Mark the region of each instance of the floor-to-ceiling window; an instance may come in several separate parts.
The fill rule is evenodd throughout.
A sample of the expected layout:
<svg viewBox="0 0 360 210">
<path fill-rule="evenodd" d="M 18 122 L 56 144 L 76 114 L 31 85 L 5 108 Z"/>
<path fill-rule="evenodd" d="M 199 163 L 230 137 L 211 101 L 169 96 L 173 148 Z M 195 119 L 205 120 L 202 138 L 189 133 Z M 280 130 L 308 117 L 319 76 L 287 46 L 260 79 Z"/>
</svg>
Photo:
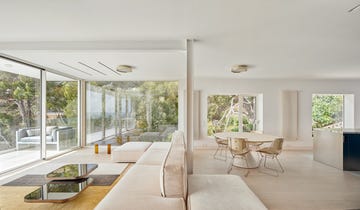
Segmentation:
<svg viewBox="0 0 360 210">
<path fill-rule="evenodd" d="M 46 119 L 46 139 L 47 157 L 78 146 L 78 98 L 78 82 L 71 79 L 53 73 L 47 72 L 46 79 L 47 77 L 46 87 L 47 91 L 46 100 L 46 106 L 47 110 Z"/>
<path fill-rule="evenodd" d="M 208 135 L 211 135 L 217 132 L 248 132 L 256 130 L 257 119 L 256 116 L 256 96 L 248 95 L 209 95 L 208 98 L 208 111 L 207 115 L 208 121 Z"/>
<path fill-rule="evenodd" d="M 88 82 L 86 86 L 87 88 L 87 95 L 86 102 L 87 106 L 86 117 L 87 144 L 91 144 L 95 142 L 118 143 L 119 138 L 121 142 L 128 141 L 169 141 L 173 132 L 177 129 L 178 121 L 178 83 L 174 81 L 123 81 L 121 82 Z"/>
<path fill-rule="evenodd" d="M 33 67 L 2 58 L 0 56 L 0 172 L 6 171 L 24 164 L 40 159 L 41 140 L 40 135 L 40 80 L 41 70 Z"/>
<path fill-rule="evenodd" d="M 62 153 L 79 145 L 78 130 L 79 120 L 78 113 L 79 108 L 78 85 L 78 81 L 56 74 L 19 62 L 0 57 L 0 173 L 13 169 L 34 161 L 47 158 Z M 46 94 L 41 95 L 43 89 Z M 46 90 L 41 88 L 46 86 Z M 43 133 L 45 138 L 42 138 Z"/>
</svg>

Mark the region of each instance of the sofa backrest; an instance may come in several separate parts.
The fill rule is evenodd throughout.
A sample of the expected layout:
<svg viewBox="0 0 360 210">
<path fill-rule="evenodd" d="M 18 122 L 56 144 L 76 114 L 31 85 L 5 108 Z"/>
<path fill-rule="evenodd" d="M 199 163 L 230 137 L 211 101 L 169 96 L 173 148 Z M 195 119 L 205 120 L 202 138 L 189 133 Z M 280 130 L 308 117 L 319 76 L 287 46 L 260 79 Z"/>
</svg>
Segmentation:
<svg viewBox="0 0 360 210">
<path fill-rule="evenodd" d="M 186 201 L 187 193 L 187 173 L 186 156 L 186 152 L 184 144 L 186 142 L 182 139 L 184 136 L 182 132 L 176 131 L 173 135 L 173 140 L 170 148 L 167 155 L 164 160 L 160 172 L 160 183 L 161 193 L 163 197 L 182 198 Z M 174 136 L 177 136 L 175 140 L 174 141 Z"/>
<path fill-rule="evenodd" d="M 186 149 L 186 145 L 185 141 L 184 134 L 182 131 L 178 131 L 178 130 L 176 131 L 172 134 L 171 145 L 176 145 L 181 146 L 185 149 Z"/>
</svg>

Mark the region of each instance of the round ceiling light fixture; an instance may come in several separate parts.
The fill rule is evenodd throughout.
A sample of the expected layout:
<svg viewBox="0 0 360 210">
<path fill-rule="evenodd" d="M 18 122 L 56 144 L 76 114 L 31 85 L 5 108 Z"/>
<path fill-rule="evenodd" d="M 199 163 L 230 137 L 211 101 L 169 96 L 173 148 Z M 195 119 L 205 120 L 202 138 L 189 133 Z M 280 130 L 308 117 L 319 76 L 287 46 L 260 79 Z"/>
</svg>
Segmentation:
<svg viewBox="0 0 360 210">
<path fill-rule="evenodd" d="M 132 72 L 132 71 L 134 67 L 129 65 L 120 65 L 115 69 L 119 72 L 124 73 L 128 73 Z"/>
<path fill-rule="evenodd" d="M 248 65 L 236 65 L 231 68 L 231 72 L 236 73 L 246 72 L 248 69 Z"/>
</svg>

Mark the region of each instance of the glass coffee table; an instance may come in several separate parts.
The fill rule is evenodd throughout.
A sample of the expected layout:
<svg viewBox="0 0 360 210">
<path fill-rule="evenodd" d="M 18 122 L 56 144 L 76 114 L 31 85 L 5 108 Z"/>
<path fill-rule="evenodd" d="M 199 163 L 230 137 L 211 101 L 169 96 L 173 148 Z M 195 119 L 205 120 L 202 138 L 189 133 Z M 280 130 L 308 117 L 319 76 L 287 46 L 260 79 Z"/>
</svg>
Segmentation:
<svg viewBox="0 0 360 210">
<path fill-rule="evenodd" d="M 62 203 L 74 199 L 78 194 L 84 190 L 93 182 L 93 178 L 88 178 L 88 175 L 99 166 L 96 164 L 68 164 L 70 165 L 65 165 L 47 174 L 46 177 L 50 182 L 41 186 L 41 187 L 30 193 L 25 196 L 24 199 L 25 202 L 42 203 L 48 202 L 55 203 Z"/>
<path fill-rule="evenodd" d="M 98 167 L 98 164 L 69 164 L 61 167 L 51 172 L 46 175 L 46 178 L 50 180 L 73 180 L 80 179 L 88 177 L 89 174 Z"/>
</svg>

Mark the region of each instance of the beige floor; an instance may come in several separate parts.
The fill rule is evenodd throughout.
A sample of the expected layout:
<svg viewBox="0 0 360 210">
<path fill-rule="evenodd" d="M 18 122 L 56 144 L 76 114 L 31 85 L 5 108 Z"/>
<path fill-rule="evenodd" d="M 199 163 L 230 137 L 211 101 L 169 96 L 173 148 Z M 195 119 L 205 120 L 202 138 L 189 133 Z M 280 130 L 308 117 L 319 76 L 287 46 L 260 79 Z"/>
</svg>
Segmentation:
<svg viewBox="0 0 360 210">
<path fill-rule="evenodd" d="M 308 151 L 285 151 L 280 155 L 280 160 L 283 164 L 286 171 L 278 177 L 273 176 L 261 173 L 256 169 L 251 170 L 249 176 L 243 178 L 249 186 L 264 203 L 270 209 L 331 209 L 360 209 L 360 175 L 342 171 L 319 163 L 312 160 L 312 152 Z M 11 180 L 26 174 L 34 174 L 45 173 L 63 164 L 73 162 L 86 162 L 101 163 L 98 169 L 102 174 L 106 171 L 121 170 L 123 166 L 115 167 L 114 163 L 111 163 L 110 156 L 106 154 L 106 148 L 100 148 L 100 154 L 97 155 L 93 154 L 93 148 L 87 148 L 55 159 L 50 161 L 45 161 L 40 164 L 26 170 L 19 171 L 15 174 L 10 174 L 0 177 L 0 184 L 5 183 Z M 198 149 L 194 151 L 194 173 L 213 174 L 225 174 L 229 162 L 213 159 L 212 155 L 214 151 L 213 149 Z M 0 187 L 0 202 L 4 202 L 9 202 L 13 203 L 22 202 L 23 194 L 32 189 L 23 189 L 22 195 L 15 187 Z M 75 199 L 72 207 L 80 209 L 84 207 L 81 203 L 75 201 L 82 201 L 83 197 L 91 196 L 94 190 L 103 191 L 105 194 L 109 189 L 94 187 L 78 199 Z M 231 174 L 242 175 L 244 171 L 242 169 L 234 168 Z M 14 196 L 18 196 L 16 201 L 9 199 Z M 8 205 L 0 203 L 0 208 Z M 92 201 L 102 199 L 99 196 Z M 65 207 L 70 208 L 70 202 Z M 31 208 L 29 204 L 26 208 Z M 8 192 L 4 198 L 5 192 Z"/>
<path fill-rule="evenodd" d="M 254 192 L 264 203 L 270 209 L 317 209 L 322 209 L 326 210 L 335 209 L 360 209 L 360 175 L 339 170 L 314 161 L 313 162 L 312 151 L 284 151 L 279 158 L 285 169 L 285 173 L 277 177 L 266 174 L 272 172 L 267 170 L 252 169 L 247 177 L 242 177 L 245 181 Z M 194 153 L 194 173 L 217 174 L 224 174 L 228 165 L 228 162 L 217 160 L 212 157 L 214 150 L 196 150 Z M 234 168 L 230 174 L 240 175 L 244 174 L 244 169 Z"/>
</svg>

